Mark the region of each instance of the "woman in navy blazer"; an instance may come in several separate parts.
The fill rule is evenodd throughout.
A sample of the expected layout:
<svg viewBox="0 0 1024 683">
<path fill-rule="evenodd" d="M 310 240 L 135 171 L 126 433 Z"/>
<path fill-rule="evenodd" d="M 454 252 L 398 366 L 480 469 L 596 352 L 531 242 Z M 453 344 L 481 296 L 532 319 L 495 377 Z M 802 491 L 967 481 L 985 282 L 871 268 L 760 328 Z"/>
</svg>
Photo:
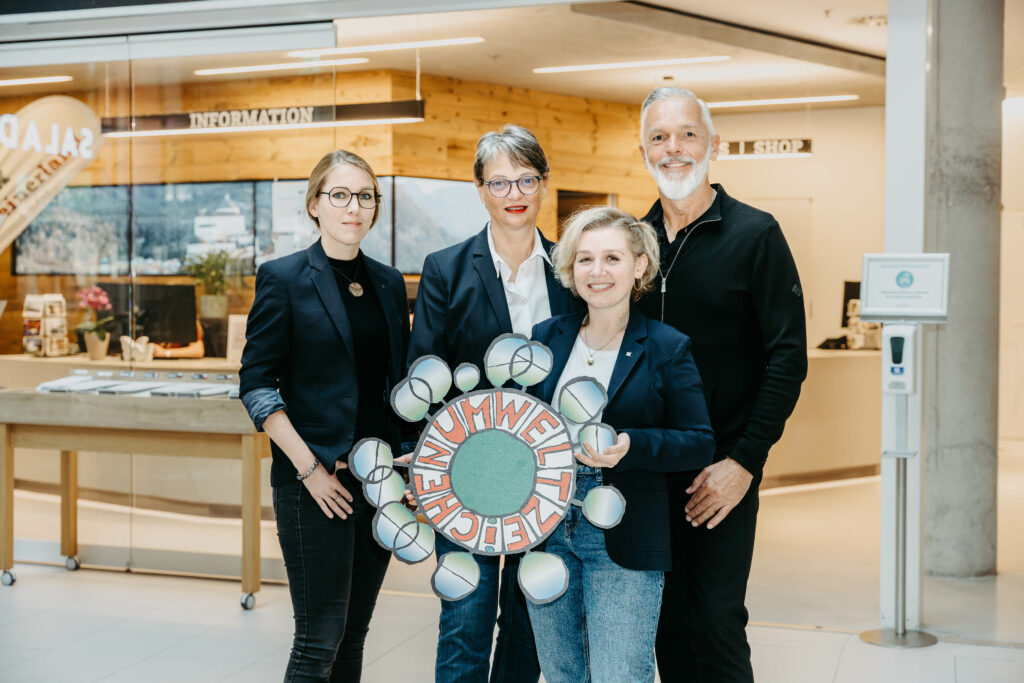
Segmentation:
<svg viewBox="0 0 1024 683">
<path fill-rule="evenodd" d="M 659 263 L 657 239 L 652 227 L 613 207 L 595 207 L 576 213 L 568 222 L 553 257 L 559 279 L 587 303 L 587 312 L 553 318 L 534 327 L 533 338 L 552 349 L 553 367 L 546 380 L 532 390 L 540 398 L 556 406 L 562 386 L 578 377 L 593 377 L 606 387 L 608 400 L 599 419 L 619 432 L 615 443 L 599 454 L 586 445 L 578 457 L 575 498 L 582 500 L 595 486 L 614 485 L 626 500 L 624 517 L 618 525 L 605 530 L 594 527 L 575 506 L 547 539 L 545 550 L 562 558 L 568 567 L 569 585 L 564 595 L 548 604 L 528 604 L 543 675 L 549 683 L 620 680 L 654 681 L 655 665 L 653 651 L 665 571 L 670 570 L 669 495 L 665 473 L 704 467 L 712 461 L 714 440 L 698 370 L 691 355 L 689 338 L 668 325 L 647 318 L 631 304 L 653 281 Z"/>
<path fill-rule="evenodd" d="M 397 452 L 401 431 L 386 399 L 392 386 L 404 375 L 408 328 L 408 307 L 404 281 L 399 272 L 364 255 L 358 246 L 378 217 L 381 194 L 373 170 L 359 157 L 341 149 L 325 156 L 312 171 L 306 195 L 307 212 L 320 230 L 321 239 L 307 249 L 263 264 L 257 272 L 254 302 L 249 313 L 240 380 L 240 395 L 257 428 L 266 431 L 272 441 L 271 483 L 278 534 L 286 566 L 295 619 L 295 635 L 285 681 L 359 681 L 365 636 L 390 555 L 375 542 L 370 527 L 374 511 L 365 499 L 355 478 L 346 470 L 345 456 L 360 438 L 383 438 Z"/>
<path fill-rule="evenodd" d="M 410 363 L 429 353 L 440 357 L 453 369 L 466 361 L 482 369 L 485 350 L 499 334 L 515 332 L 527 335 L 537 322 L 578 308 L 570 293 L 556 281 L 549 259 L 553 244 L 541 234 L 535 223 L 547 189 L 548 163 L 538 140 L 524 128 L 508 124 L 499 132 L 485 133 L 478 142 L 473 172 L 480 198 L 491 219 L 478 235 L 427 256 L 420 279 L 408 358 Z M 435 671 L 435 683 L 535 683 L 540 675 L 524 598 L 516 581 L 520 554 L 503 558 L 478 556 L 481 572 L 478 590 L 459 601 L 442 601 Z M 435 542 L 438 556 L 462 549 L 439 534 Z M 493 662 L 489 654 L 496 639 Z M 498 636 L 494 637 L 497 616 Z"/>
</svg>

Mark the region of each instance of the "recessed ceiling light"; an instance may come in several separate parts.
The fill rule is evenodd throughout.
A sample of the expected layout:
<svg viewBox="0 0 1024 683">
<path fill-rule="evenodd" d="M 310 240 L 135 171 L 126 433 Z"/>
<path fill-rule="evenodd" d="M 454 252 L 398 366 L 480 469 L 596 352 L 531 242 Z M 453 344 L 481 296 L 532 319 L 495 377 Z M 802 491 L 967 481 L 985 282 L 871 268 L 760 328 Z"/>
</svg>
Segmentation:
<svg viewBox="0 0 1024 683">
<path fill-rule="evenodd" d="M 341 59 L 311 61 L 245 66 L 203 69 L 195 70 L 193 74 L 201 76 L 225 74 L 288 70 L 367 63 L 369 60 L 365 58 L 347 58 Z"/>
<path fill-rule="evenodd" d="M 782 98 L 713 102 L 707 102 L 709 109 L 723 108 L 746 107 L 779 105 L 809 103 L 817 103 L 847 101 L 858 100 L 860 96 L 853 94 L 845 95 L 815 96 L 802 97 Z"/>
<path fill-rule="evenodd" d="M 709 56 L 703 57 L 626 62 L 565 66 L 534 68 L 533 73 L 558 73 L 617 69 L 659 66 L 692 64 L 724 61 L 729 60 L 730 56 Z"/>
<path fill-rule="evenodd" d="M 63 75 L 59 76 L 52 76 L 14 79 L 0 80 L 0 86 L 11 86 L 48 83 L 67 82 L 74 79 L 70 76 Z"/>
<path fill-rule="evenodd" d="M 292 51 L 285 54 L 291 57 L 312 57 L 339 54 L 357 54 L 423 48 L 464 45 L 482 43 L 486 41 L 481 37 L 464 37 L 457 38 L 388 43 L 359 46 L 350 46 Z"/>
</svg>

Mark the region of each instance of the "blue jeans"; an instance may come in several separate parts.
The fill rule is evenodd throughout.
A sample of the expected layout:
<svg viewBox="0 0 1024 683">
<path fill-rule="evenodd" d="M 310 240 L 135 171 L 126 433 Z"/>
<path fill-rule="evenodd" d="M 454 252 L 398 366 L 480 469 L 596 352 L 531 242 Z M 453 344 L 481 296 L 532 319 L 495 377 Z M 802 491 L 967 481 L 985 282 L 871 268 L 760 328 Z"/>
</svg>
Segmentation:
<svg viewBox="0 0 1024 683">
<path fill-rule="evenodd" d="M 273 489 L 273 500 L 280 544 L 286 568 L 293 607 L 295 627 L 293 646 L 284 679 L 287 683 L 309 682 L 352 683 L 360 680 L 364 644 L 376 601 L 391 555 L 373 539 L 371 524 L 375 511 L 366 501 L 353 476 L 342 474 L 342 483 L 353 495 L 353 513 L 343 520 L 336 516 L 329 520 L 303 484 L 297 481 Z"/>
<path fill-rule="evenodd" d="M 659 616 L 664 578 L 663 572 L 630 570 L 617 565 L 608 557 L 603 531 L 589 523 L 583 516 L 581 508 L 573 505 L 567 515 L 550 536 L 544 550 L 562 558 L 569 573 L 568 589 L 561 597 L 547 604 L 528 604 L 528 610 L 534 631 L 541 668 L 547 683 L 586 683 L 653 682 L 655 674 L 654 646 Z M 591 489 L 600 484 L 600 474 L 584 468 L 577 472 L 576 497 L 581 501 Z"/>
<path fill-rule="evenodd" d="M 489 667 L 491 683 L 537 683 L 540 671 L 524 597 L 516 579 L 521 555 L 504 556 L 504 567 L 499 570 L 500 557 L 477 555 L 476 560 L 480 568 L 480 580 L 477 589 L 462 600 L 452 601 L 442 600 L 435 672 L 436 683 L 487 683 Z M 435 544 L 437 556 L 465 550 L 438 533 Z M 498 634 L 494 655 L 493 667 L 488 666 L 497 618 Z"/>
</svg>

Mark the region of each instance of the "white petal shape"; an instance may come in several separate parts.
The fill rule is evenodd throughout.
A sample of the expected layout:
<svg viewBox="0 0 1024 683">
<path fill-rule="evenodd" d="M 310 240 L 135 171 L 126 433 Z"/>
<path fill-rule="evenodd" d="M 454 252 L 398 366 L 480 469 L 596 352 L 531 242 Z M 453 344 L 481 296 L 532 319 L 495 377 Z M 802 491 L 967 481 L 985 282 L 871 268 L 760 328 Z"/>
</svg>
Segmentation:
<svg viewBox="0 0 1024 683">
<path fill-rule="evenodd" d="M 549 349 L 539 342 L 530 342 L 526 348 L 517 352 L 517 355 L 524 355 L 524 351 L 529 353 L 529 362 L 527 366 L 513 376 L 514 380 L 524 387 L 532 386 L 544 380 L 550 372 L 553 364 L 553 357 Z"/>
<path fill-rule="evenodd" d="M 455 384 L 463 393 L 468 392 L 475 388 L 478 384 L 480 380 L 480 372 L 478 368 L 471 363 L 463 363 L 458 366 L 454 372 L 454 378 Z"/>
<path fill-rule="evenodd" d="M 410 422 L 416 422 L 423 419 L 430 407 L 429 394 L 429 387 L 424 380 L 407 378 L 400 381 L 394 388 L 391 395 L 391 403 L 395 413 Z"/>
<path fill-rule="evenodd" d="M 563 595 L 568 586 L 568 572 L 564 561 L 558 556 L 543 552 L 529 552 L 522 558 L 518 573 L 518 582 L 526 598 L 537 604 L 543 604 L 554 600 Z"/>
<path fill-rule="evenodd" d="M 381 507 L 389 503 L 401 501 L 404 495 L 405 484 L 401 476 L 394 469 L 377 468 L 371 472 L 369 476 L 363 484 L 364 495 L 372 506 Z"/>
<path fill-rule="evenodd" d="M 474 591 L 479 584 L 480 570 L 475 558 L 469 552 L 449 552 L 442 556 L 431 578 L 432 587 L 436 595 L 442 599 L 452 601 L 462 599 Z"/>
<path fill-rule="evenodd" d="M 418 523 L 411 512 L 402 504 L 398 502 L 393 502 L 381 507 L 375 514 L 372 527 L 375 540 L 383 547 L 391 552 L 400 547 L 404 548 L 414 541 L 418 532 L 417 527 Z"/>
<path fill-rule="evenodd" d="M 452 386 L 452 374 L 446 363 L 440 358 L 436 356 L 423 356 L 415 361 L 411 366 L 408 375 L 409 380 L 418 379 L 423 380 L 429 388 L 428 401 L 431 404 L 442 401 Z"/>
<path fill-rule="evenodd" d="M 579 377 L 565 384 L 558 398 L 558 410 L 563 416 L 576 423 L 584 423 L 593 420 L 601 413 L 607 401 L 607 395 L 603 386 L 595 379 L 588 377 Z"/>
<path fill-rule="evenodd" d="M 581 430 L 580 428 L 579 437 L 580 444 L 587 443 L 595 452 L 600 453 L 615 443 L 616 439 L 616 433 L 614 429 L 608 425 L 601 423 L 586 424 Z"/>
<path fill-rule="evenodd" d="M 513 365 L 517 351 L 528 344 L 527 338 L 518 334 L 503 334 L 493 340 L 484 356 L 485 374 L 493 386 L 497 387 L 512 378 L 514 372 Z"/>
<path fill-rule="evenodd" d="M 612 528 L 621 522 L 625 509 L 626 502 L 622 494 L 614 486 L 601 486 L 593 489 L 588 493 L 583 502 L 582 508 L 584 515 L 594 526 L 604 529 Z"/>
<path fill-rule="evenodd" d="M 430 526 L 421 522 L 417 522 L 414 535 L 407 545 L 403 546 L 396 542 L 396 547 L 394 554 L 399 560 L 407 564 L 422 562 L 433 554 L 435 545 L 435 532 Z"/>
<path fill-rule="evenodd" d="M 375 469 L 382 467 L 390 470 L 393 466 L 393 457 L 389 445 L 380 439 L 372 438 L 367 438 L 359 441 L 351 451 L 348 458 L 349 469 L 358 480 L 365 481 Z"/>
</svg>

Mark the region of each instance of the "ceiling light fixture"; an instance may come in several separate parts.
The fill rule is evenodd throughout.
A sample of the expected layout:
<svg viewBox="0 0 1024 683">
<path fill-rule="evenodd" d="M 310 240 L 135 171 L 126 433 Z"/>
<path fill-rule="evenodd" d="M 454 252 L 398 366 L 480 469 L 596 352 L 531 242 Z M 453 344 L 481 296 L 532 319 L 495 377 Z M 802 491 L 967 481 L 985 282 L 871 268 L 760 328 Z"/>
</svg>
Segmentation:
<svg viewBox="0 0 1024 683">
<path fill-rule="evenodd" d="M 708 56 L 702 57 L 640 61 L 582 65 L 565 66 L 534 68 L 533 72 L 538 74 L 549 73 L 559 73 L 604 70 L 660 66 L 693 64 L 726 61 L 731 58 L 727 56 Z"/>
<path fill-rule="evenodd" d="M 72 76 L 60 75 L 62 76 L 52 76 L 14 79 L 0 80 L 0 87 L 7 86 L 27 85 L 32 84 L 51 83 L 66 82 L 74 80 Z"/>
<path fill-rule="evenodd" d="M 744 107 L 766 106 L 809 103 L 820 103 L 858 100 L 860 95 L 850 94 L 845 95 L 817 96 L 765 99 L 732 101 L 712 102 L 707 102 L 709 109 Z"/>
<path fill-rule="evenodd" d="M 424 48 L 465 45 L 482 43 L 486 40 L 481 37 L 456 38 L 376 44 L 359 46 L 350 46 L 292 51 L 285 54 L 291 57 L 312 57 L 341 54 L 358 54 Z"/>
<path fill-rule="evenodd" d="M 320 67 L 349 65 L 366 63 L 370 60 L 364 58 L 347 58 L 339 59 L 259 65 L 202 69 L 195 70 L 194 74 L 198 76 L 259 72 L 302 69 Z"/>
</svg>

